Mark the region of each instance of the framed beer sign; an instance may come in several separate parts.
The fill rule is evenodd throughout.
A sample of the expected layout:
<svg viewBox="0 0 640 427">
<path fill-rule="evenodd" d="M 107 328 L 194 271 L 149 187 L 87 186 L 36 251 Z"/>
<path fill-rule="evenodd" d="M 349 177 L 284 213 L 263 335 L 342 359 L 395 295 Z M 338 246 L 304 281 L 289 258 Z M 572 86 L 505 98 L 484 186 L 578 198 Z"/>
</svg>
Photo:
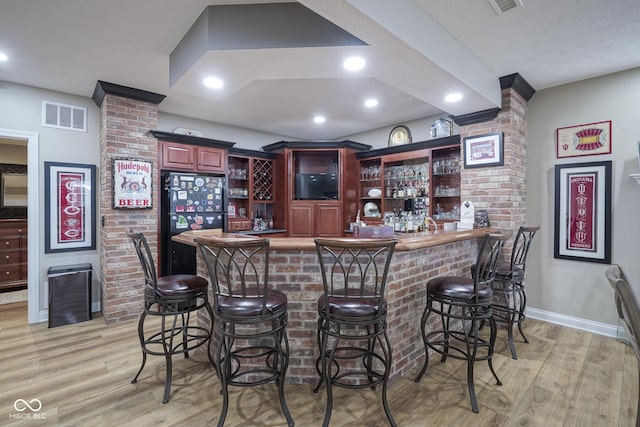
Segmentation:
<svg viewBox="0 0 640 427">
<path fill-rule="evenodd" d="M 554 258 L 609 264 L 611 260 L 611 209 L 612 161 L 597 162 L 555 165 L 555 201 Z"/>
<path fill-rule="evenodd" d="M 132 159 L 113 159 L 113 209 L 148 209 L 152 208 L 152 166 L 151 162 Z"/>
</svg>

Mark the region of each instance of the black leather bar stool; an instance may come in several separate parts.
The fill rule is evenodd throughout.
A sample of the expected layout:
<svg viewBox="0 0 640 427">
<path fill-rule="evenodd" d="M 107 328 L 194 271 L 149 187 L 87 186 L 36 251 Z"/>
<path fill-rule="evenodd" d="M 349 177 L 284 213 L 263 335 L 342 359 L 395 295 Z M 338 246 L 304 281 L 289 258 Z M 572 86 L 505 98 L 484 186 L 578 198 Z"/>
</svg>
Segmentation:
<svg viewBox="0 0 640 427">
<path fill-rule="evenodd" d="M 493 287 L 494 295 L 493 312 L 494 320 L 507 323 L 508 342 L 513 359 L 517 359 L 513 333 L 514 326 L 516 325 L 525 343 L 529 342 L 522 329 L 522 323 L 525 319 L 526 299 L 525 280 L 526 263 L 533 238 L 540 227 L 536 226 L 529 227 L 521 226 L 518 230 L 512 248 L 510 262 L 498 262 Z"/>
<path fill-rule="evenodd" d="M 419 383 L 428 366 L 430 349 L 442 355 L 441 360 L 444 363 L 448 357 L 467 361 L 467 382 L 473 412 L 478 412 L 478 408 L 474 385 L 474 365 L 476 361 L 486 360 L 498 385 L 502 385 L 492 365 L 493 350 L 496 337 L 496 323 L 492 316 L 492 303 L 493 297 L 492 284 L 495 274 L 495 268 L 501 251 L 507 236 L 496 234 L 487 234 L 482 240 L 479 249 L 473 277 L 444 276 L 433 278 L 427 282 L 427 303 L 421 319 L 421 333 L 425 350 L 425 362 L 415 381 Z M 431 313 L 440 316 L 441 328 L 434 330 L 426 330 Z M 480 326 L 486 320 L 490 327 L 489 339 L 479 336 Z"/>
<path fill-rule="evenodd" d="M 213 312 L 208 300 L 208 284 L 207 280 L 196 275 L 174 275 L 157 277 L 155 263 L 146 238 L 143 233 L 128 233 L 128 237 L 132 240 L 143 270 L 145 279 L 144 302 L 144 309 L 140 317 L 138 325 L 138 333 L 142 349 L 142 364 L 131 383 L 136 383 L 145 365 L 148 355 L 165 356 L 166 368 L 165 389 L 162 403 L 167 403 L 170 398 L 170 391 L 172 376 L 172 356 L 178 354 L 184 354 L 185 359 L 189 357 L 189 352 L 201 346 L 209 344 L 211 340 Z M 148 315 L 161 317 L 161 326 L 159 331 L 154 333 L 150 336 L 145 336 L 144 322 Z M 204 323 L 194 324 L 190 314 L 204 308 L 209 315 L 208 326 Z M 215 366 L 208 350 L 210 364 Z"/>
<path fill-rule="evenodd" d="M 287 297 L 283 292 L 269 288 L 268 278 L 269 266 L 269 240 L 249 237 L 215 237 L 209 238 L 199 237 L 196 241 L 207 267 L 212 285 L 215 316 L 214 339 L 216 346 L 217 373 L 221 383 L 223 398 L 223 406 L 218 423 L 219 427 L 224 425 L 229 404 L 228 386 L 245 387 L 275 382 L 278 386 L 280 404 L 289 426 L 294 426 L 284 395 L 284 383 L 289 361 L 289 345 L 286 331 L 288 302 Z"/>
<path fill-rule="evenodd" d="M 373 388 L 382 383 L 382 403 L 390 425 L 396 426 L 387 401 L 387 386 L 392 360 L 392 349 L 387 334 L 387 321 L 386 281 L 392 255 L 397 243 L 395 239 L 328 239 L 316 238 L 315 242 L 321 269 L 324 291 L 318 302 L 318 344 L 320 353 L 316 367 L 321 379 L 313 391 L 317 393 L 322 385 L 326 384 L 327 402 L 323 426 L 328 427 L 331 416 L 333 403 L 332 386 L 354 389 L 361 388 Z"/>
</svg>

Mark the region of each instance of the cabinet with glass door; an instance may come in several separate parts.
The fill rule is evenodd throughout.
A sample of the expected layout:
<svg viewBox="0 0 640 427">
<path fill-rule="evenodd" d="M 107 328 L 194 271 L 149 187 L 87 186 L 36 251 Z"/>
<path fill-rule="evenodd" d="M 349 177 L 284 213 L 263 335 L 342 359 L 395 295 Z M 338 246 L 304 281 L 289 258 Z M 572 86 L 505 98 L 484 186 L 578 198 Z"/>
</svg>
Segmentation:
<svg viewBox="0 0 640 427">
<path fill-rule="evenodd" d="M 382 215 L 384 192 L 382 176 L 383 173 L 381 159 L 376 157 L 375 159 L 364 160 L 360 162 L 360 204 L 359 209 L 360 219 L 367 223 L 380 223 Z"/>
<path fill-rule="evenodd" d="M 434 220 L 441 221 L 458 221 L 460 213 L 460 185 L 461 181 L 460 172 L 460 147 L 457 145 L 432 150 L 432 185 L 431 189 L 432 203 L 431 215 Z"/>
</svg>

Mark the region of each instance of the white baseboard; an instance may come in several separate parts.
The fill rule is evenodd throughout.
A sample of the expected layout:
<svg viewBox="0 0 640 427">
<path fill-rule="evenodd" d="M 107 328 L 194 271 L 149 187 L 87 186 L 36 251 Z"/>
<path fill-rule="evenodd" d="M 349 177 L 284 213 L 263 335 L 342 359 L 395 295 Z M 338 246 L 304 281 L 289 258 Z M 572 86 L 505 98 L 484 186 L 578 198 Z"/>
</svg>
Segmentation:
<svg viewBox="0 0 640 427">
<path fill-rule="evenodd" d="M 623 327 L 616 325 L 611 325 L 593 321 L 542 310 L 529 307 L 526 310 L 526 316 L 530 318 L 544 321 L 590 332 L 615 338 L 620 338 L 627 335 L 626 334 Z"/>
</svg>

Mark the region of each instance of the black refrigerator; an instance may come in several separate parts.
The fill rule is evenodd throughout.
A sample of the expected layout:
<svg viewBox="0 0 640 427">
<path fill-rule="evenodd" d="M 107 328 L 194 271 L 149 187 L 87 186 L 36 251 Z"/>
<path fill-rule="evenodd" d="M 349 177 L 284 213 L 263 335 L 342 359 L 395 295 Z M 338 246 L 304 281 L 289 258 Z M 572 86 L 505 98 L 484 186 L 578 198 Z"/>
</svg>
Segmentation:
<svg viewBox="0 0 640 427">
<path fill-rule="evenodd" d="M 162 275 L 173 274 L 196 274 L 196 252 L 194 247 L 178 243 L 172 241 L 170 237 L 188 230 L 215 229 L 225 229 L 225 202 L 224 197 L 225 177 L 220 175 L 202 175 L 190 173 L 174 172 L 168 172 L 163 175 L 164 189 L 161 202 L 161 234 L 163 241 L 161 247 Z"/>
</svg>

